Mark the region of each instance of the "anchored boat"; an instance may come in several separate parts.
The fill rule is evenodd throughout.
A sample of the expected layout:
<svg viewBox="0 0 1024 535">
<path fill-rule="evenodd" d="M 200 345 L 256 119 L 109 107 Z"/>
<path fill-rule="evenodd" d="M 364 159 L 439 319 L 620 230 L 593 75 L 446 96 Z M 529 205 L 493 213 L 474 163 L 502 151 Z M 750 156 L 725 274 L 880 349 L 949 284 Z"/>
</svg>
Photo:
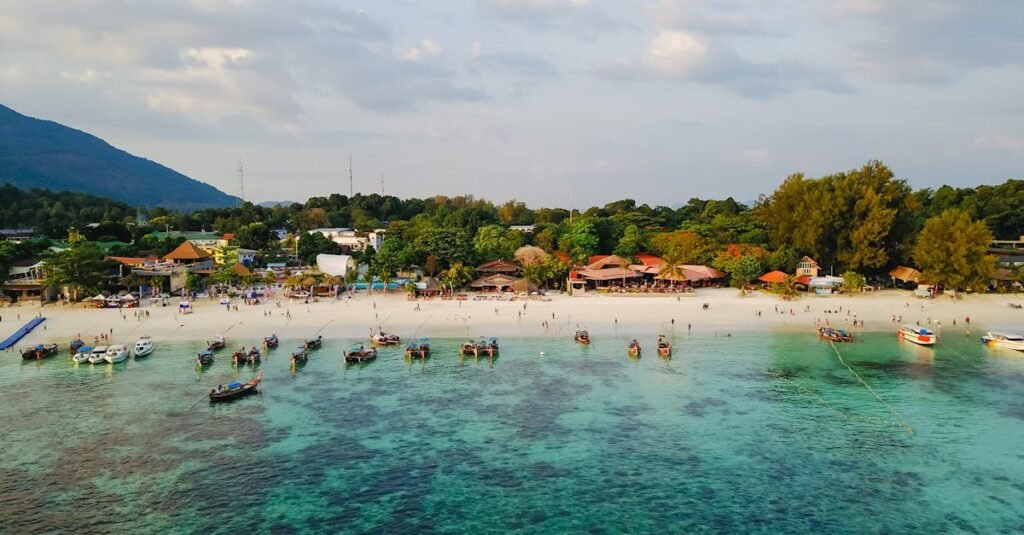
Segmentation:
<svg viewBox="0 0 1024 535">
<path fill-rule="evenodd" d="M 981 341 L 986 345 L 990 347 L 999 347 L 1019 351 L 1024 351 L 1024 336 L 1013 334 L 993 332 L 988 332 L 985 336 L 981 337 Z"/>
<path fill-rule="evenodd" d="M 263 371 L 257 377 L 244 383 L 232 383 L 226 386 L 222 385 L 218 385 L 210 389 L 209 394 L 210 402 L 221 402 L 230 401 L 256 392 L 263 376 Z"/>
<path fill-rule="evenodd" d="M 50 344 L 48 345 L 40 344 L 25 350 L 22 354 L 22 358 L 26 360 L 40 360 L 57 354 L 59 350 L 57 344 Z"/>
<path fill-rule="evenodd" d="M 106 363 L 114 364 L 122 362 L 129 358 L 129 349 L 124 345 L 116 344 L 108 347 L 105 356 Z"/>
<path fill-rule="evenodd" d="M 155 346 L 150 336 L 141 336 L 134 345 L 133 351 L 136 358 L 148 356 L 155 350 Z"/>
<path fill-rule="evenodd" d="M 929 329 L 917 326 L 903 325 L 898 332 L 898 337 L 904 340 L 923 346 L 933 346 L 937 341 L 937 335 Z"/>
</svg>

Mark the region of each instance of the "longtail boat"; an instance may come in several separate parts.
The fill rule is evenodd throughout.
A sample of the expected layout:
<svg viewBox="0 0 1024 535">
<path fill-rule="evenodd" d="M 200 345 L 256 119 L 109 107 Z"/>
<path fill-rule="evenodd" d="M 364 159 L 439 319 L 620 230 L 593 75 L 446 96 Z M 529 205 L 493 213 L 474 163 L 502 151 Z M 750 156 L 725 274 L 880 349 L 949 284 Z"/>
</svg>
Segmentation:
<svg viewBox="0 0 1024 535">
<path fill-rule="evenodd" d="M 377 356 L 377 352 L 375 348 L 366 348 L 362 346 L 354 347 L 351 351 L 343 353 L 347 363 L 360 363 L 375 359 Z"/>
<path fill-rule="evenodd" d="M 427 339 L 419 340 L 415 339 L 406 347 L 406 356 L 410 358 L 426 358 L 430 356 L 430 345 Z"/>
<path fill-rule="evenodd" d="M 636 357 L 640 356 L 641 348 L 637 340 L 633 339 L 628 347 L 628 352 L 631 356 Z"/>
<path fill-rule="evenodd" d="M 659 355 L 666 357 L 671 356 L 671 343 L 666 340 L 663 336 L 659 336 L 658 342 L 657 346 Z"/>
<path fill-rule="evenodd" d="M 210 402 L 221 402 L 230 401 L 256 392 L 264 374 L 262 370 L 257 377 L 244 383 L 232 383 L 226 386 L 218 385 L 210 389 L 209 394 Z"/>
<path fill-rule="evenodd" d="M 574 338 L 576 342 L 585 345 L 590 345 L 590 339 L 588 331 L 584 330 L 577 330 Z"/>
</svg>

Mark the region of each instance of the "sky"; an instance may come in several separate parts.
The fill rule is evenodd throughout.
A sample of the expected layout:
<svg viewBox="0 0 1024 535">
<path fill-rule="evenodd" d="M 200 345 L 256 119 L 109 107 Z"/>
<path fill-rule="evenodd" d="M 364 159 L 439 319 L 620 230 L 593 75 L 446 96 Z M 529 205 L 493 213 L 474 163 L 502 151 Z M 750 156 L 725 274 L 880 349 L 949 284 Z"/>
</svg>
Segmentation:
<svg viewBox="0 0 1024 535">
<path fill-rule="evenodd" d="M 625 198 L 670 206 L 694 197 L 754 200 L 797 171 L 813 177 L 854 168 L 879 158 L 914 187 L 969 186 L 1024 177 L 1024 3 L 1017 0 L 960 1 L 860 0 L 809 2 L 798 0 L 437 0 L 433 1 L 223 0 L 0 0 L 0 102 L 26 115 L 49 119 L 95 134 L 113 144 L 239 196 L 238 161 L 243 160 L 247 201 L 292 200 L 348 191 L 348 159 L 352 156 L 355 191 L 385 193 L 402 197 L 469 194 L 499 202 L 514 198 L 535 206 L 591 206 Z"/>
</svg>

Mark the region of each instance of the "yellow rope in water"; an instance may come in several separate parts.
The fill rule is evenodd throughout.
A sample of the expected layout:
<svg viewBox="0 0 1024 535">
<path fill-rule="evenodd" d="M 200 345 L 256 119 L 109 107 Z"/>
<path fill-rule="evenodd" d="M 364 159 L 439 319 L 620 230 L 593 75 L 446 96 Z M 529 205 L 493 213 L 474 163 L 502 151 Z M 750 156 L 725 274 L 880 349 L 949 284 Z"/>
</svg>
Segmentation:
<svg viewBox="0 0 1024 535">
<path fill-rule="evenodd" d="M 886 401 L 851 367 L 844 361 L 834 342 L 828 340 L 833 349 L 840 363 L 849 370 L 854 377 L 883 405 L 889 410 L 900 426 L 905 428 L 909 433 L 913 434 L 914 430 L 912 427 L 893 406 Z"/>
</svg>

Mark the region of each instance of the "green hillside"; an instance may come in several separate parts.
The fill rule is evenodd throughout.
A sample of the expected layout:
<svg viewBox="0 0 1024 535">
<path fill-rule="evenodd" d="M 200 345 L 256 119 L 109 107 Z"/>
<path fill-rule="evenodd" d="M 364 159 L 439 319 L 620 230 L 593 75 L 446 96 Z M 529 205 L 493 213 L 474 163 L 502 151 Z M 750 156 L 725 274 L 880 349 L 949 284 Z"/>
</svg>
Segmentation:
<svg viewBox="0 0 1024 535">
<path fill-rule="evenodd" d="M 0 104 L 0 184 L 9 183 L 23 189 L 39 187 L 55 191 L 67 191 L 104 196 L 134 205 L 157 206 L 186 210 L 237 205 L 237 199 L 209 185 L 193 179 L 157 163 L 125 152 L 92 135 L 53 122 L 24 116 Z"/>
</svg>

